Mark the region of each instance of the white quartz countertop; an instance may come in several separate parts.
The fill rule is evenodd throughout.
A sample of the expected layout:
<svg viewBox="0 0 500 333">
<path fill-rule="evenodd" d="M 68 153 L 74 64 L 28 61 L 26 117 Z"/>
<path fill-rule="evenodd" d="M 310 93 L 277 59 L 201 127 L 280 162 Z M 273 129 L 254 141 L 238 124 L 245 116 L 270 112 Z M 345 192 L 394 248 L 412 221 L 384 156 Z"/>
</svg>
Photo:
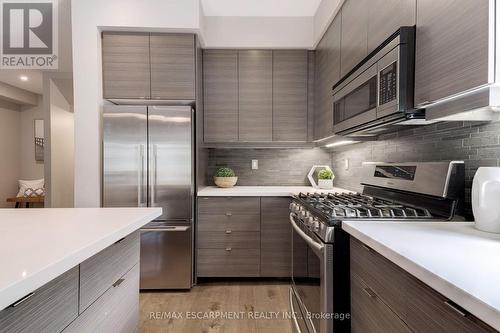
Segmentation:
<svg viewBox="0 0 500 333">
<path fill-rule="evenodd" d="M 286 197 L 298 194 L 301 192 L 306 193 L 321 192 L 325 193 L 330 192 L 337 192 L 344 193 L 352 191 L 334 187 L 332 190 L 316 189 L 311 186 L 235 186 L 231 188 L 221 188 L 214 186 L 210 186 L 201 189 L 197 192 L 198 196 L 269 196 Z"/>
<path fill-rule="evenodd" d="M 50 281 L 124 237 L 139 229 L 152 220 L 161 215 L 161 208 L 67 208 L 57 209 L 47 208 L 43 209 L 0 209 L 0 311 Z"/>
<path fill-rule="evenodd" d="M 474 228 L 474 222 L 388 222 L 351 221 L 343 223 L 343 229 L 399 266 L 471 313 L 496 329 L 500 331 L 500 234 L 494 234 L 482 232 Z"/>
</svg>

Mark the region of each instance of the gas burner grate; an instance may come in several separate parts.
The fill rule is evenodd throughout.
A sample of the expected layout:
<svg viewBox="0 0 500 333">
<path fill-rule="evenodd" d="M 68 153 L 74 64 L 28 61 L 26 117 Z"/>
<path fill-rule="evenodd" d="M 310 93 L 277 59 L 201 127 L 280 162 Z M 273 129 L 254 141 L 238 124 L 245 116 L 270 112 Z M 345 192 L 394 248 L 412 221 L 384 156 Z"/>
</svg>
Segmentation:
<svg viewBox="0 0 500 333">
<path fill-rule="evenodd" d="M 298 198 L 318 211 L 330 218 L 397 218 L 422 219 L 434 217 L 428 210 L 423 208 L 413 207 L 388 200 L 355 193 L 315 193 L 311 194 L 307 193 L 299 193 Z"/>
</svg>

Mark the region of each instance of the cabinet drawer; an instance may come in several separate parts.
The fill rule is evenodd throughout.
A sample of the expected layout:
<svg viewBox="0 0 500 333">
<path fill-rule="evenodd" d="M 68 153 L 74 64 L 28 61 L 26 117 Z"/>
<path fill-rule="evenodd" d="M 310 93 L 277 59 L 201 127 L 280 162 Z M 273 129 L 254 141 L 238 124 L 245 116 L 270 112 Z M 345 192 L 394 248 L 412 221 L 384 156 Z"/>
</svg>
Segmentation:
<svg viewBox="0 0 500 333">
<path fill-rule="evenodd" d="M 260 197 L 201 197 L 198 202 L 199 206 L 198 210 L 199 214 L 212 215 L 249 215 L 260 214 Z"/>
<path fill-rule="evenodd" d="M 225 231 L 204 231 L 198 233 L 198 249 L 224 249 L 228 248 L 237 249 L 260 249 L 260 232 L 255 232 L 237 231 L 227 230 Z"/>
<path fill-rule="evenodd" d="M 205 277 L 237 277 L 241 276 L 246 277 L 258 277 L 260 273 L 260 249 L 233 249 L 230 251 L 223 249 L 198 249 L 197 264 L 198 276 Z"/>
<path fill-rule="evenodd" d="M 99 253 L 80 264 L 80 306 L 79 311 L 81 313 L 110 287 L 121 277 L 135 265 L 139 262 L 140 246 L 140 236 L 139 232 L 135 232 L 122 240 L 105 249 Z"/>
<path fill-rule="evenodd" d="M 400 269 L 388 260 L 373 250 L 362 244 L 352 237 L 350 242 L 351 266 L 351 273 L 357 275 L 369 285 L 379 297 L 393 309 L 399 312 L 398 316 L 403 317 L 402 309 L 405 307 L 404 290 L 405 279 L 407 279 L 405 272 Z"/>
<path fill-rule="evenodd" d="M 36 290 L 27 298 L 22 302 L 12 305 L 4 310 L 0 311 L 0 332 L 59 332 L 78 316 L 78 267 L 75 267 Z"/>
<path fill-rule="evenodd" d="M 409 327 L 416 332 L 478 332 L 496 332 L 494 329 L 488 326 L 475 317 L 469 314 L 464 310 L 452 303 L 445 297 L 415 278 L 409 278 L 406 287 L 406 293 L 405 298 L 407 302 L 407 306 L 405 320 Z"/>
<path fill-rule="evenodd" d="M 198 220 L 198 231 L 224 231 L 228 230 L 237 231 L 260 231 L 260 215 L 229 215 L 231 216 L 223 215 L 199 215 Z"/>
<path fill-rule="evenodd" d="M 139 266 L 137 263 L 131 270 L 120 278 L 124 280 L 112 286 L 101 296 L 74 321 L 64 331 L 64 333 L 75 332 L 75 333 L 112 332 L 138 332 L 139 306 Z"/>
<path fill-rule="evenodd" d="M 411 332 L 401 319 L 383 302 L 372 288 L 356 275 L 351 275 L 351 311 L 352 333 L 362 333 L 366 332 L 377 333 L 392 333 Z"/>
</svg>

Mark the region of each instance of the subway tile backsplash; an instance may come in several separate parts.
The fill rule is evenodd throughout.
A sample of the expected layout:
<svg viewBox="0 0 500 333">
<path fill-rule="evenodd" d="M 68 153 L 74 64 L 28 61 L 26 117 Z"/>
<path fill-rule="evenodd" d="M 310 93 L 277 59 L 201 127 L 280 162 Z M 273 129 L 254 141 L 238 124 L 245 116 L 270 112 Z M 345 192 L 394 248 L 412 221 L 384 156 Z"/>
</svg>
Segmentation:
<svg viewBox="0 0 500 333">
<path fill-rule="evenodd" d="M 283 185 L 296 186 L 309 185 L 307 175 L 312 165 L 318 164 L 325 165 L 331 165 L 331 157 L 329 152 L 321 148 L 307 149 L 209 149 L 208 175 L 207 176 L 209 185 L 213 185 L 213 181 L 212 177 L 217 168 L 226 166 L 232 168 L 238 177 L 238 185 L 251 185 L 276 186 Z M 257 158 L 259 166 L 258 170 L 251 170 L 251 160 Z"/>
<path fill-rule="evenodd" d="M 333 183 L 337 186 L 359 191 L 363 189 L 360 185 L 362 162 L 367 161 L 398 162 L 464 160 L 466 173 L 465 191 L 466 211 L 470 215 L 470 192 L 473 177 L 478 167 L 483 166 L 499 166 L 500 152 L 500 122 L 484 123 L 458 122 L 445 122 L 405 130 L 381 136 L 377 141 L 366 142 L 350 146 L 340 147 L 332 153 L 332 161 L 333 171 L 337 175 Z M 345 171 L 345 159 L 349 159 L 349 169 Z"/>
</svg>

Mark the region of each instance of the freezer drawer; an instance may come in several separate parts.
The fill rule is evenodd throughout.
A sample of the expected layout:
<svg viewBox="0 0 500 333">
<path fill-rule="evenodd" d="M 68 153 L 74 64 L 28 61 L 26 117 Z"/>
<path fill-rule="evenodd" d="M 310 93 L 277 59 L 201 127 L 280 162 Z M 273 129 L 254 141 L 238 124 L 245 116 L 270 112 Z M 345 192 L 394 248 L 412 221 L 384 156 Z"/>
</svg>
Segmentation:
<svg viewBox="0 0 500 333">
<path fill-rule="evenodd" d="M 191 225 L 186 224 L 182 225 L 149 225 L 141 229 L 140 279 L 140 289 L 190 289 L 192 285 L 192 229 Z"/>
</svg>

